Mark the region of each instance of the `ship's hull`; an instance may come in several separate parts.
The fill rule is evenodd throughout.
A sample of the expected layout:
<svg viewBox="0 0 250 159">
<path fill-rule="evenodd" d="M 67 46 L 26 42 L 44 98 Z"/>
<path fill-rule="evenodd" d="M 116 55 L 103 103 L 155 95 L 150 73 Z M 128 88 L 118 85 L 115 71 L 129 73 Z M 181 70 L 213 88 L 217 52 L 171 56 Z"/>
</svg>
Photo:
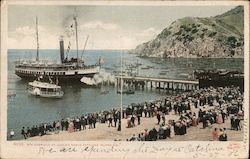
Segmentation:
<svg viewBox="0 0 250 159">
<path fill-rule="evenodd" d="M 206 88 L 211 86 L 216 87 L 223 87 L 238 86 L 242 92 L 243 90 L 244 92 L 244 78 L 235 78 L 237 79 L 231 78 L 222 78 L 218 79 L 199 79 L 199 87 L 202 88 Z"/>
<path fill-rule="evenodd" d="M 39 78 L 47 79 L 48 81 L 49 77 L 52 81 L 56 82 L 58 80 L 59 83 L 73 83 L 80 82 L 78 83 L 82 82 L 80 81 L 82 77 L 91 77 L 91 79 L 94 75 L 99 73 L 100 68 L 99 66 L 95 66 L 95 67 L 84 68 L 74 69 L 66 69 L 68 70 L 54 68 L 50 69 L 45 67 L 37 69 L 33 67 L 24 68 L 22 67 L 16 67 L 15 70 L 15 74 L 24 80 L 31 81 L 37 80 L 39 76 Z"/>
<path fill-rule="evenodd" d="M 199 81 L 199 87 L 202 88 L 206 88 L 211 86 L 216 87 L 228 87 L 235 86 L 239 87 L 241 91 L 244 91 L 244 74 L 240 72 L 236 71 L 219 70 L 219 69 L 217 70 L 196 70 L 194 73 L 194 74 Z"/>
<path fill-rule="evenodd" d="M 55 76 L 51 75 L 49 76 L 52 80 L 54 79 L 58 79 L 59 82 L 80 82 L 81 78 L 84 77 L 91 77 L 91 78 L 97 73 L 87 73 L 89 74 L 85 74 L 69 75 L 53 75 Z M 38 76 L 33 74 L 29 74 L 17 72 L 15 74 L 24 80 L 31 81 L 37 80 Z M 47 75 L 43 76 L 43 78 L 48 78 Z"/>
</svg>

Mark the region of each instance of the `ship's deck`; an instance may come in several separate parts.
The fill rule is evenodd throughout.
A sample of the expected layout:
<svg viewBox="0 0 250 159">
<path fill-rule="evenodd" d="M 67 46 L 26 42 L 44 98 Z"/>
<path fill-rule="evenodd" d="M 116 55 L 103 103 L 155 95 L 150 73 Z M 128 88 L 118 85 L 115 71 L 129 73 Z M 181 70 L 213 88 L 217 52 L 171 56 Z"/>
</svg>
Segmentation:
<svg viewBox="0 0 250 159">
<path fill-rule="evenodd" d="M 29 82 L 29 86 L 31 86 L 41 88 L 55 89 L 59 89 L 62 87 L 54 84 L 47 83 L 47 82 L 33 81 L 34 82 Z"/>
<path fill-rule="evenodd" d="M 16 65 L 15 68 L 15 70 L 32 71 L 62 71 L 77 70 L 81 70 L 90 69 L 98 67 L 98 65 L 92 65 L 88 66 L 86 65 L 82 66 L 66 65 L 54 65 L 50 66 L 32 65 Z"/>
</svg>

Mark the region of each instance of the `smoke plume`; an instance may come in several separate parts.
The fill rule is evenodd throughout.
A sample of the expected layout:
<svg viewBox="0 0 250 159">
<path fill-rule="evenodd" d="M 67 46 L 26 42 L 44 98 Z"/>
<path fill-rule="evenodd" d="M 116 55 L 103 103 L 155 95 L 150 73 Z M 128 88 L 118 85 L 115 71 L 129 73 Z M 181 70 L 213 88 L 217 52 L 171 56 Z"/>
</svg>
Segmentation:
<svg viewBox="0 0 250 159">
<path fill-rule="evenodd" d="M 88 85 L 93 85 L 108 84 L 114 84 L 115 82 L 115 76 L 110 73 L 105 71 L 106 70 L 100 70 L 100 73 L 99 74 L 95 74 L 93 78 L 86 77 L 82 77 L 81 82 L 82 82 Z"/>
</svg>

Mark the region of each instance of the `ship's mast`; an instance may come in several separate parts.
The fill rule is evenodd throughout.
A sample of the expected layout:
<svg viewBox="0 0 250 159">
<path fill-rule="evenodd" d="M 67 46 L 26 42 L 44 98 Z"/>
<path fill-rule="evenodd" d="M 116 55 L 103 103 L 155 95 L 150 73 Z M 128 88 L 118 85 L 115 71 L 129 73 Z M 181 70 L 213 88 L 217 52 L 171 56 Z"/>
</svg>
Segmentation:
<svg viewBox="0 0 250 159">
<path fill-rule="evenodd" d="M 82 59 L 82 57 L 86 47 L 89 36 L 87 36 L 84 46 L 81 56 L 81 61 Z"/>
<path fill-rule="evenodd" d="M 77 27 L 77 22 L 76 15 L 74 18 L 75 24 L 76 38 L 76 44 L 77 58 L 77 68 L 79 66 L 79 62 L 78 51 L 78 40 Z"/>
<path fill-rule="evenodd" d="M 36 60 L 38 63 L 39 59 L 39 48 L 38 35 L 38 19 L 36 16 L 36 33 L 37 47 L 37 51 Z"/>
</svg>

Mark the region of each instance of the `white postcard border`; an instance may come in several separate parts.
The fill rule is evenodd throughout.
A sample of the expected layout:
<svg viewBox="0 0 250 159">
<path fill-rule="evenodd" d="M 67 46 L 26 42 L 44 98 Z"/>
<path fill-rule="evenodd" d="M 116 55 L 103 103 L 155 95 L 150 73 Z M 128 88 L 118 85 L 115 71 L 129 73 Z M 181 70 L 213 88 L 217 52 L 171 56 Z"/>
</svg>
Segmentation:
<svg viewBox="0 0 250 159">
<path fill-rule="evenodd" d="M 249 72 L 249 3 L 240 1 L 197 1 L 159 1 L 155 2 L 149 1 L 82 1 L 3 1 L 1 8 L 1 88 L 1 100 L 1 146 L 0 157 L 5 158 L 125 158 L 195 158 L 248 158 L 249 142 Z M 244 102 L 246 110 L 245 109 L 244 132 L 244 138 L 242 142 L 202 142 L 198 141 L 176 142 L 165 141 L 149 142 L 139 142 L 101 141 L 78 141 L 29 141 L 6 141 L 7 131 L 7 52 L 7 21 L 8 5 L 25 5 L 95 5 L 153 5 L 157 6 L 162 5 L 238 5 L 244 5 L 245 24 L 244 53 L 244 70 L 245 80 L 244 84 L 245 90 Z"/>
</svg>

